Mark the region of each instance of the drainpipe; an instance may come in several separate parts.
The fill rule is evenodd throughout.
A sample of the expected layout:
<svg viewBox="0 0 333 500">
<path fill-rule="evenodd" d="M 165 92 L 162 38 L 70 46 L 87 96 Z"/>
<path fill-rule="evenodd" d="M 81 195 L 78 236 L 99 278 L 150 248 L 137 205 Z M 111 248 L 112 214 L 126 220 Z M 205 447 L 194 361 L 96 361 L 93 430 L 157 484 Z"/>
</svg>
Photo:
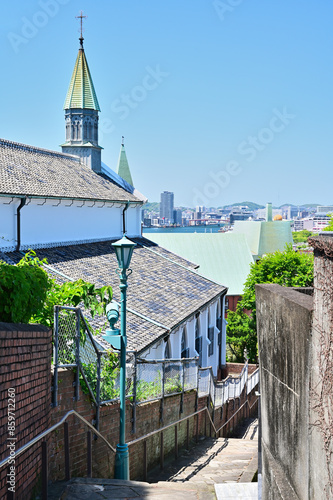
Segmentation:
<svg viewBox="0 0 333 500">
<path fill-rule="evenodd" d="M 125 210 L 126 212 L 128 208 L 130 203 L 128 200 L 123 210 L 122 219 L 123 217 L 123 235 L 127 234 L 126 233 L 125 218 Z"/>
<path fill-rule="evenodd" d="M 23 207 L 26 203 L 26 197 L 22 197 L 19 205 L 17 209 L 17 240 L 16 251 L 18 251 L 20 250 L 21 240 L 21 223 L 20 212 Z"/>
</svg>

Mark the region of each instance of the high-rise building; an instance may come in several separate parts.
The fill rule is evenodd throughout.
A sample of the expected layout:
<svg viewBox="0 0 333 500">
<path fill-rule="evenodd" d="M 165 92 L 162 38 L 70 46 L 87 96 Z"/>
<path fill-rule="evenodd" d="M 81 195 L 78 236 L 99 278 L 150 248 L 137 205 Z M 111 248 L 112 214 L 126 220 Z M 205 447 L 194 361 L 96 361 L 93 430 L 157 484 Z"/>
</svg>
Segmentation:
<svg viewBox="0 0 333 500">
<path fill-rule="evenodd" d="M 182 210 L 180 209 L 175 209 L 173 212 L 173 218 L 174 224 L 181 225 L 182 225 Z"/>
<path fill-rule="evenodd" d="M 160 212 L 160 218 L 164 219 L 169 221 L 169 223 L 173 223 L 174 197 L 174 193 L 172 192 L 165 191 L 161 193 Z"/>
</svg>

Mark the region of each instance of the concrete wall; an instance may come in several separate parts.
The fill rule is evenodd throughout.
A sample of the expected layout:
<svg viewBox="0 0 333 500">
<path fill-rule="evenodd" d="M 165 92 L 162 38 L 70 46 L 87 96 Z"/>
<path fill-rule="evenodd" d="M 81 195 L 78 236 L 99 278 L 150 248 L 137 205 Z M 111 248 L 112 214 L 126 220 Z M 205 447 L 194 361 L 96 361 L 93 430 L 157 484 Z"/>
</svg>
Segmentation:
<svg viewBox="0 0 333 500">
<path fill-rule="evenodd" d="M 312 464 L 314 471 L 310 478 L 310 498 L 333 499 L 333 470 L 332 466 L 333 440 L 333 340 L 332 336 L 333 326 L 333 233 L 329 236 L 320 236 L 312 238 L 308 241 L 314 249 L 314 312 L 312 338 L 313 359 L 311 366 L 311 386 L 310 417 L 311 431 L 309 445 Z"/>
<path fill-rule="evenodd" d="M 263 499 L 333 499 L 333 470 L 332 465 L 333 443 L 333 294 L 333 233 L 323 234 L 309 239 L 309 243 L 314 249 L 314 289 L 312 298 L 309 289 L 294 290 L 274 285 L 260 285 L 256 286 L 258 339 L 259 347 L 262 419 Z"/>
<path fill-rule="evenodd" d="M 260 373 L 261 413 L 262 430 L 263 486 L 262 498 L 267 499 L 322 498 L 309 496 L 310 466 L 309 438 L 311 433 L 309 418 L 309 409 L 310 399 L 309 394 L 310 378 L 312 310 L 313 304 L 312 297 L 289 288 L 273 285 L 256 285 L 257 317 Z"/>
</svg>

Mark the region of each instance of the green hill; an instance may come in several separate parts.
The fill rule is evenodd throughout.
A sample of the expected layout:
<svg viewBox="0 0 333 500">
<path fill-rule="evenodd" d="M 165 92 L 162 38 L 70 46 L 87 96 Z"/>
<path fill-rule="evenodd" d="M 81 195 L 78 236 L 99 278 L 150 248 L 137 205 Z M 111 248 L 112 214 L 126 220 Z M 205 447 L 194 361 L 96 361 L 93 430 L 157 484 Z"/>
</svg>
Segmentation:
<svg viewBox="0 0 333 500">
<path fill-rule="evenodd" d="M 160 208 L 160 203 L 158 202 L 149 202 L 145 204 L 143 208 L 149 212 L 159 212 Z"/>
<path fill-rule="evenodd" d="M 255 210 L 265 208 L 265 206 L 263 205 L 257 204 L 253 202 L 247 201 L 242 201 L 244 202 L 235 203 L 223 206 L 222 208 L 227 208 L 237 206 L 246 206 L 251 210 Z"/>
</svg>

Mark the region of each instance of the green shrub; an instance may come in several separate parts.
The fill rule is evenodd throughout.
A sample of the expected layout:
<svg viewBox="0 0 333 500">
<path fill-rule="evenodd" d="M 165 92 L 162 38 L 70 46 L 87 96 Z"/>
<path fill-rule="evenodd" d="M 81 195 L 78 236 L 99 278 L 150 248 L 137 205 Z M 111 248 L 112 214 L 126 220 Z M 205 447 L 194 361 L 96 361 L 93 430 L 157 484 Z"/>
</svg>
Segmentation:
<svg viewBox="0 0 333 500">
<path fill-rule="evenodd" d="M 41 267 L 43 262 L 36 258 L 34 252 L 30 252 L 16 265 L 10 265 L 0 260 L 0 321 L 14 323 L 27 323 L 33 315 L 38 315 L 43 309 L 47 294 L 52 286 L 52 281 Z"/>
</svg>

